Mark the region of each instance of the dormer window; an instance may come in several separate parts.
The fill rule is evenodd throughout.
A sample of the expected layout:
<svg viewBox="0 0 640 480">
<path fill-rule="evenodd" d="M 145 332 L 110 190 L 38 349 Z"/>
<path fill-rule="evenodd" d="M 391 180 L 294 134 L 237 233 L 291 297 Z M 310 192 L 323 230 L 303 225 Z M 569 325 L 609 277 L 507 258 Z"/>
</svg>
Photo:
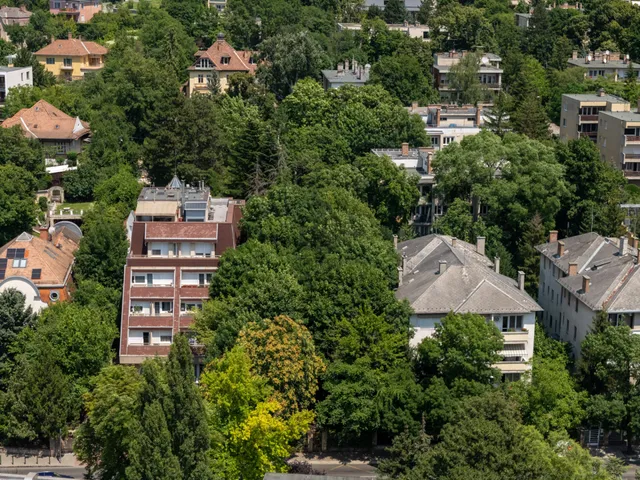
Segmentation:
<svg viewBox="0 0 640 480">
<path fill-rule="evenodd" d="M 249 64 L 253 64 L 252 65 L 257 63 L 256 60 L 255 56 L 250 56 L 249 60 Z"/>
<path fill-rule="evenodd" d="M 221 64 L 226 65 L 228 65 L 230 62 L 230 57 L 228 56 L 225 56 L 221 57 Z"/>
<path fill-rule="evenodd" d="M 212 68 L 213 66 L 211 60 L 207 58 L 200 58 L 196 63 L 196 67 L 201 68 Z"/>
</svg>

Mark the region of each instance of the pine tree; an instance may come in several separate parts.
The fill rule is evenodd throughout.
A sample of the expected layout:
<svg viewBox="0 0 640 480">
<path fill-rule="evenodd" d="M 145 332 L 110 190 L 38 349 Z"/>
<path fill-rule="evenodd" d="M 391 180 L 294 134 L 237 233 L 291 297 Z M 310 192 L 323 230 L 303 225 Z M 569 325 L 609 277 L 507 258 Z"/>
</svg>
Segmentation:
<svg viewBox="0 0 640 480">
<path fill-rule="evenodd" d="M 168 429 L 165 415 L 159 400 L 155 400 L 154 402 L 146 406 L 142 418 L 142 427 L 144 435 L 140 443 L 141 450 L 140 459 L 142 466 L 142 478 L 145 480 L 179 480 L 183 478 L 180 468 L 180 463 L 172 451 L 171 439 L 171 435 Z"/>
<path fill-rule="evenodd" d="M 518 246 L 518 252 L 520 269 L 525 273 L 525 289 L 533 298 L 537 297 L 539 278 L 539 265 L 540 255 L 535 246 L 545 243 L 545 229 L 540 215 L 536 214 L 527 225 Z"/>
<path fill-rule="evenodd" d="M 172 437 L 172 450 L 179 460 L 180 466 L 184 480 L 205 480 L 212 477 L 208 464 L 209 433 L 206 415 L 203 402 L 195 382 L 194 366 L 192 353 L 187 338 L 182 335 L 177 335 L 171 348 L 166 368 L 166 376 L 168 391 L 164 405 L 167 424 Z"/>
<path fill-rule="evenodd" d="M 404 0 L 388 0 L 385 7 L 384 12 L 384 18 L 387 24 L 396 24 L 403 23 L 407 16 L 407 12 L 405 7 Z"/>
<path fill-rule="evenodd" d="M 638 85 L 638 72 L 636 72 L 633 66 L 633 62 L 629 60 L 625 78 L 624 83 L 624 95 L 625 99 L 631 103 L 632 105 L 636 104 L 640 96 L 640 88 Z"/>
<path fill-rule="evenodd" d="M 505 133 L 511 129 L 510 114 L 512 106 L 512 98 L 506 93 L 500 92 L 496 98 L 493 107 L 485 113 L 486 119 L 485 128 L 502 137 Z"/>
<path fill-rule="evenodd" d="M 547 139 L 549 136 L 549 120 L 539 98 L 532 94 L 530 94 L 519 104 L 511 118 L 514 130 L 531 138 L 537 140 Z"/>
</svg>

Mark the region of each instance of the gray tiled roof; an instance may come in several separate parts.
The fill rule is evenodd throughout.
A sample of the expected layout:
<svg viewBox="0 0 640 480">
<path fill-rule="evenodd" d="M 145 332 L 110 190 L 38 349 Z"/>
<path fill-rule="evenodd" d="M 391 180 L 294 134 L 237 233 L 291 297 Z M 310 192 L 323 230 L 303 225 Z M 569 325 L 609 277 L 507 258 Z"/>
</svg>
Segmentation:
<svg viewBox="0 0 640 480">
<path fill-rule="evenodd" d="M 582 102 L 600 102 L 607 103 L 605 102 L 616 103 L 630 103 L 622 98 L 609 94 L 605 94 L 601 96 L 596 93 L 588 93 L 586 94 L 563 94 L 563 97 L 565 97 Z"/>
<path fill-rule="evenodd" d="M 577 275 L 569 276 L 564 276 L 558 279 L 558 283 L 572 293 L 594 311 L 605 309 L 611 313 L 629 311 L 640 311 L 640 279 L 639 268 L 636 262 L 637 256 L 637 250 L 627 245 L 623 255 L 619 254 L 619 239 L 613 239 L 602 237 L 594 232 L 563 239 L 565 249 L 562 257 L 558 256 L 558 242 L 553 242 L 537 246 L 537 250 L 550 260 L 567 275 L 569 262 L 577 262 Z M 586 294 L 583 289 L 583 278 L 586 274 L 590 279 L 589 290 Z"/>
<path fill-rule="evenodd" d="M 407 299 L 416 313 L 423 314 L 445 314 L 450 312 L 486 314 L 497 313 L 527 313 L 542 310 L 527 294 L 518 289 L 516 281 L 495 272 L 491 261 L 483 255 L 478 254 L 474 245 L 458 240 L 453 247 L 451 237 L 433 234 L 398 244 L 398 251 L 404 258 L 405 268 L 401 284 L 396 293 L 397 298 Z M 438 273 L 441 260 L 447 262 L 446 271 L 442 274 Z"/>
</svg>

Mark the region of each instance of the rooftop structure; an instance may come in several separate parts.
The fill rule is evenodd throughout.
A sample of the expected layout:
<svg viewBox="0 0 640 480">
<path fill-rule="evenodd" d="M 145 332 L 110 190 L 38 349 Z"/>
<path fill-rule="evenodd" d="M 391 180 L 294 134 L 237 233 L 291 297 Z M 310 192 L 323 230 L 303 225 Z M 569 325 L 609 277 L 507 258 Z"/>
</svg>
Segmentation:
<svg viewBox="0 0 640 480">
<path fill-rule="evenodd" d="M 6 31 L 6 27 L 14 25 L 24 26 L 29 23 L 32 13 L 28 11 L 25 6 L 16 7 L 2 6 L 0 9 L 0 39 L 7 41 L 10 41 L 9 35 Z"/>
<path fill-rule="evenodd" d="M 138 364 L 150 357 L 167 355 L 175 334 L 190 333 L 195 311 L 209 298 L 209 284 L 218 267 L 219 258 L 227 249 L 236 247 L 239 240 L 239 222 L 244 202 L 226 198 L 212 198 L 209 189 L 201 182 L 191 186 L 174 177 L 166 187 L 148 187 L 141 191 L 136 209 L 129 222 L 131 247 L 125 268 L 120 353 L 120 363 Z M 199 376 L 202 357 L 196 357 L 196 372 Z"/>
<path fill-rule="evenodd" d="M 78 247 L 82 234 L 80 228 L 68 222 L 61 222 L 48 229 L 41 230 L 39 237 L 30 233 L 24 232 L 14 239 L 0 248 L 0 291 L 11 289 L 16 289 L 25 295 L 27 305 L 37 312 L 49 305 L 69 298 L 69 287 L 72 281 L 71 272 L 74 261 L 74 254 Z"/>
<path fill-rule="evenodd" d="M 634 69 L 634 76 L 638 77 L 640 74 L 640 64 L 631 62 L 628 55 L 619 52 L 601 51 L 590 52 L 585 56 L 579 59 L 577 51 L 573 51 L 572 57 L 567 61 L 570 66 L 585 68 L 586 70 L 585 76 L 592 79 L 599 77 L 608 77 L 612 79 L 616 82 L 624 80 L 628 74 L 630 66 Z"/>
<path fill-rule="evenodd" d="M 407 11 L 411 13 L 418 12 L 422 4 L 422 0 L 404 0 L 405 7 Z M 383 10 L 386 5 L 386 0 L 365 0 L 364 5 L 367 9 L 372 6 L 375 6 Z"/>
<path fill-rule="evenodd" d="M 597 145 L 600 151 L 601 159 L 608 162 L 613 166 L 622 170 L 625 176 L 631 183 L 640 184 L 640 114 L 636 111 L 605 111 L 600 112 L 598 118 Z"/>
<path fill-rule="evenodd" d="M 430 34 L 430 28 L 428 25 L 424 24 L 409 22 L 405 21 L 404 23 L 396 24 L 387 24 L 388 31 L 398 31 L 403 33 L 412 38 L 417 38 L 427 42 L 431 41 Z M 338 24 L 338 30 L 341 31 L 347 30 L 360 31 L 363 26 L 359 23 L 350 23 L 342 22 Z"/>
<path fill-rule="evenodd" d="M 30 66 L 26 67 L 10 67 L 0 66 L 0 102 L 4 102 L 10 91 L 10 89 L 22 86 L 33 86 L 33 67 Z"/>
<path fill-rule="evenodd" d="M 338 65 L 336 70 L 321 70 L 324 90 L 339 88 L 344 85 L 363 86 L 369 79 L 371 65 L 367 64 L 363 66 L 358 64 L 357 60 L 353 60 L 350 64 L 349 60 L 344 61 L 346 62 L 338 64 Z"/>
<path fill-rule="evenodd" d="M 186 85 L 188 96 L 192 95 L 194 92 L 205 93 L 209 92 L 209 82 L 213 77 L 214 71 L 217 76 L 219 81 L 221 91 L 225 92 L 228 88 L 228 77 L 233 74 L 238 73 L 245 73 L 254 74 L 257 68 L 257 52 L 251 51 L 235 50 L 225 39 L 224 34 L 220 33 L 216 41 L 205 51 L 200 51 L 196 53 L 196 59 L 193 65 L 188 68 L 189 74 L 189 79 Z"/>
<path fill-rule="evenodd" d="M 470 105 L 463 106 L 441 105 L 432 105 L 420 107 L 417 103 L 413 103 L 408 109 L 409 113 L 420 115 L 425 124 L 425 129 L 431 141 L 431 145 L 436 151 L 454 142 L 460 142 L 464 137 L 474 135 L 480 132 L 485 120 L 482 107 Z"/>
<path fill-rule="evenodd" d="M 485 255 L 485 237 L 479 237 L 476 246 L 448 236 L 432 234 L 398 244 L 397 249 L 402 258 L 402 264 L 399 268 L 399 286 L 396 293 L 397 298 L 408 300 L 414 312 L 411 317 L 411 323 L 415 330 L 412 345 L 417 345 L 425 338 L 434 334 L 436 325 L 449 313 L 471 313 L 483 316 L 494 323 L 503 332 L 505 345 L 502 354 L 504 360 L 496 365 L 509 379 L 516 379 L 531 367 L 526 363 L 532 359 L 535 330 L 535 315 L 543 309 L 524 291 L 524 273 L 520 272 L 516 281 L 499 273 L 499 258 L 492 262 Z"/>
<path fill-rule="evenodd" d="M 545 329 L 555 337 L 572 344 L 576 356 L 580 356 L 580 345 L 590 330 L 595 316 L 600 310 L 608 312 L 610 321 L 614 324 L 625 324 L 640 334 L 640 276 L 638 262 L 638 240 L 632 237 L 608 238 L 592 232 L 559 240 L 557 232 L 552 231 L 548 243 L 536 247 L 540 254 L 540 279 L 538 300 L 545 310 L 544 319 Z"/>
</svg>

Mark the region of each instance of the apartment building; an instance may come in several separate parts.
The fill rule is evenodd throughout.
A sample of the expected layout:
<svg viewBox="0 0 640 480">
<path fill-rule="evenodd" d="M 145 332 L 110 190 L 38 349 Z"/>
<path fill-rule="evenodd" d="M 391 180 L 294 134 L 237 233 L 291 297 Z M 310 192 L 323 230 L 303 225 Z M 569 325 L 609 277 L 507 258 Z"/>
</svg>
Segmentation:
<svg viewBox="0 0 640 480">
<path fill-rule="evenodd" d="M 196 52 L 196 60 L 192 66 L 188 68 L 189 79 L 186 85 L 186 94 L 191 97 L 194 93 L 208 94 L 210 90 L 210 83 L 215 75 L 218 80 L 221 92 L 225 92 L 229 85 L 229 76 L 238 73 L 255 74 L 257 67 L 257 52 L 236 50 L 225 40 L 224 34 L 220 33 L 214 43 L 205 51 Z"/>
<path fill-rule="evenodd" d="M 403 33 L 411 38 L 416 38 L 426 42 L 431 42 L 430 26 L 416 22 L 411 22 L 405 21 L 404 23 L 398 24 L 387 24 L 388 31 L 397 31 Z M 341 22 L 337 24 L 338 27 L 338 31 L 343 31 L 347 30 L 354 31 L 360 31 L 363 26 L 359 23 L 353 23 Z"/>
<path fill-rule="evenodd" d="M 336 70 L 331 70 L 327 69 L 321 71 L 323 87 L 326 90 L 339 88 L 345 85 L 364 86 L 369 79 L 371 66 L 367 64 L 363 66 L 358 63 L 357 60 L 347 60 L 343 63 L 339 63 Z"/>
<path fill-rule="evenodd" d="M 104 66 L 105 57 L 108 52 L 106 48 L 94 42 L 73 38 L 70 32 L 68 38 L 59 40 L 53 39 L 51 43 L 38 51 L 34 53 L 37 60 L 50 72 L 59 79 L 68 81 L 83 79 L 85 75 L 102 69 Z"/>
<path fill-rule="evenodd" d="M 125 268 L 120 343 L 120 364 L 140 364 L 147 358 L 167 355 L 175 335 L 190 332 L 195 310 L 202 308 L 203 302 L 209 298 L 209 284 L 218 267 L 219 258 L 227 249 L 236 247 L 239 239 L 239 222 L 244 202 L 227 198 L 212 198 L 209 189 L 202 184 L 195 186 L 185 185 L 175 177 L 168 186 L 144 188 L 139 197 L 131 228 L 131 245 Z M 199 375 L 200 366 L 198 359 L 195 372 Z"/>
<path fill-rule="evenodd" d="M 594 318 L 598 312 L 607 311 L 612 325 L 625 324 L 640 334 L 640 276 L 638 262 L 638 241 L 634 238 L 623 237 L 616 239 L 603 237 L 594 232 L 559 240 L 557 231 L 551 231 L 548 243 L 536 247 L 540 254 L 540 277 L 538 302 L 544 308 L 543 323 L 545 330 L 554 337 L 571 344 L 575 356 L 580 357 L 581 344 L 592 327 Z"/>
<path fill-rule="evenodd" d="M 447 105 L 432 105 L 421 107 L 415 102 L 408 108 L 409 114 L 416 114 L 420 116 L 425 124 L 425 130 L 431 141 L 431 145 L 435 150 L 439 150 L 454 142 L 460 142 L 464 137 L 478 134 L 485 122 L 485 118 L 483 114 L 483 110 L 481 106 L 476 107 L 472 105 L 459 106 Z"/>
<path fill-rule="evenodd" d="M 208 4 L 209 8 L 213 8 L 217 10 L 218 14 L 219 13 L 223 12 L 226 7 L 227 0 L 208 0 Z"/>
<path fill-rule="evenodd" d="M 87 23 L 92 19 L 94 15 L 102 11 L 102 3 L 98 0 L 50 0 L 50 13 L 54 15 L 64 15 L 77 23 Z"/>
<path fill-rule="evenodd" d="M 50 305 L 70 298 L 70 288 L 72 284 L 72 269 L 74 262 L 74 253 L 78 248 L 82 233 L 78 226 L 70 222 L 60 222 L 49 228 L 40 229 L 39 236 L 24 232 L 0 248 L 0 292 L 10 289 L 19 290 L 25 297 L 25 305 L 31 307 L 34 312 L 38 312 Z"/>
<path fill-rule="evenodd" d="M 597 143 L 602 160 L 608 162 L 613 166 L 622 170 L 626 178 L 632 183 L 640 185 L 640 114 L 636 111 L 619 111 L 615 112 L 603 111 L 599 113 Z"/>
<path fill-rule="evenodd" d="M 27 67 L 0 67 L 0 102 L 5 102 L 11 88 L 23 86 L 33 86 L 33 77 L 32 66 Z"/>
<path fill-rule="evenodd" d="M 453 102 L 457 99 L 457 93 L 452 88 L 450 84 L 450 76 L 451 68 L 460 62 L 463 57 L 471 53 L 466 51 L 453 51 L 438 53 L 434 54 L 434 63 L 433 68 L 434 84 L 440 93 L 441 100 Z M 502 60 L 498 55 L 491 53 L 486 53 L 481 56 L 479 66 L 478 74 L 480 82 L 484 88 L 495 93 L 499 92 L 502 88 L 502 78 L 503 70 L 499 67 Z"/>
<path fill-rule="evenodd" d="M 435 148 L 410 148 L 408 143 L 403 143 L 401 149 L 375 149 L 371 152 L 379 157 L 387 156 L 397 166 L 403 169 L 410 175 L 418 176 L 418 187 L 420 191 L 420 198 L 412 213 L 411 224 L 418 236 L 430 234 L 432 225 L 436 217 L 442 214 L 442 206 L 440 200 L 434 196 L 433 189 L 435 182 L 435 176 L 432 171 L 431 164 L 435 152 Z"/>
<path fill-rule="evenodd" d="M 563 141 L 575 140 L 579 138 L 588 138 L 597 143 L 598 136 L 599 116 L 600 112 L 606 111 L 613 112 L 630 112 L 630 104 L 625 100 L 613 95 L 606 94 L 602 88 L 595 94 L 568 94 L 562 95 L 562 104 L 559 139 Z"/>
<path fill-rule="evenodd" d="M 599 77 L 607 77 L 617 82 L 624 81 L 628 74 L 631 66 L 633 69 L 633 74 L 636 78 L 640 73 L 640 64 L 635 63 L 630 61 L 629 56 L 618 52 L 600 51 L 590 52 L 584 57 L 578 58 L 578 51 L 573 51 L 572 57 L 568 61 L 569 66 L 586 68 L 585 77 L 595 79 Z"/>
<path fill-rule="evenodd" d="M 433 335 L 437 324 L 449 313 L 471 313 L 483 316 L 503 333 L 504 346 L 501 352 L 502 360 L 495 365 L 507 380 L 517 380 L 532 367 L 528 363 L 533 356 L 536 314 L 543 309 L 524 291 L 524 273 L 519 272 L 517 282 L 500 274 L 500 262 L 497 258 L 492 262 L 485 255 L 485 237 L 478 237 L 477 244 L 473 245 L 448 236 L 432 234 L 397 244 L 397 251 L 402 258 L 402 263 L 399 269 L 399 286 L 396 292 L 397 299 L 407 299 L 413 310 L 411 322 L 415 332 L 410 344 L 415 347 L 425 338 Z"/>
</svg>

